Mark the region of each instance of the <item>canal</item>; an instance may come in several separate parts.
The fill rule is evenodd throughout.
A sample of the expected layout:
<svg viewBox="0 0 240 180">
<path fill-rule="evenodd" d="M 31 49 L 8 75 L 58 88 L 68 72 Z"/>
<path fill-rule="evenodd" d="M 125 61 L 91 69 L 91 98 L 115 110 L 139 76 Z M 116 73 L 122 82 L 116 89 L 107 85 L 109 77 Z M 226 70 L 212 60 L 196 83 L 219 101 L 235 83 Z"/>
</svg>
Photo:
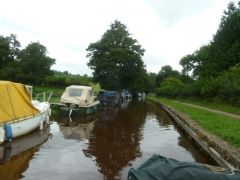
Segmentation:
<svg viewBox="0 0 240 180">
<path fill-rule="evenodd" d="M 160 155 L 185 161 L 193 161 L 211 164 L 216 164 L 207 156 L 182 133 L 162 110 L 154 105 L 144 101 L 133 101 L 131 102 L 122 104 L 120 107 L 103 109 L 96 115 L 81 116 L 73 115 L 71 119 L 64 115 L 51 116 L 51 125 L 42 131 L 38 130 L 26 136 L 0 146 L 0 178 L 5 180 L 10 179 L 54 179 L 58 180 L 73 179 L 92 180 L 101 179 L 127 179 L 128 170 L 132 167 L 137 168 L 155 153 Z"/>
</svg>

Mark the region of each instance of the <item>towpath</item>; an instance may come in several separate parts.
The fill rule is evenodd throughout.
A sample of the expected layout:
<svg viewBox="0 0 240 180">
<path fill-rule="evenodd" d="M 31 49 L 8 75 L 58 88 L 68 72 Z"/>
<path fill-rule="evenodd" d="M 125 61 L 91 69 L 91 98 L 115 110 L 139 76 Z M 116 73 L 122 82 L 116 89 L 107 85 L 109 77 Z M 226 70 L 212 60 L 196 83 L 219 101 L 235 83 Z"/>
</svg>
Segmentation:
<svg viewBox="0 0 240 180">
<path fill-rule="evenodd" d="M 193 104 L 183 102 L 177 101 L 173 101 L 175 102 L 186 105 L 191 107 L 195 107 L 196 108 L 205 110 L 219 114 L 227 116 L 240 120 L 240 115 L 235 114 L 219 110 L 208 108 L 201 106 Z"/>
</svg>

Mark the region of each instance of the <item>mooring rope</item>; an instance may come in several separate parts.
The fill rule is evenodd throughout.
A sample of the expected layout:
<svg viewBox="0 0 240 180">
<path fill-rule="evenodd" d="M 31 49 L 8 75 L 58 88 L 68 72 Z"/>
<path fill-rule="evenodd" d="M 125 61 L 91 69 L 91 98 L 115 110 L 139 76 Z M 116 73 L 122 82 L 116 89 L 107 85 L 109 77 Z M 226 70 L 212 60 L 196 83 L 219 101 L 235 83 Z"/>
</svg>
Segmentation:
<svg viewBox="0 0 240 180">
<path fill-rule="evenodd" d="M 211 171 L 217 173 L 225 171 L 226 169 L 222 167 L 214 166 L 206 164 L 203 164 L 203 166 L 207 168 Z M 234 175 L 235 174 L 233 169 L 230 169 L 231 172 L 232 173 L 227 175 Z"/>
</svg>

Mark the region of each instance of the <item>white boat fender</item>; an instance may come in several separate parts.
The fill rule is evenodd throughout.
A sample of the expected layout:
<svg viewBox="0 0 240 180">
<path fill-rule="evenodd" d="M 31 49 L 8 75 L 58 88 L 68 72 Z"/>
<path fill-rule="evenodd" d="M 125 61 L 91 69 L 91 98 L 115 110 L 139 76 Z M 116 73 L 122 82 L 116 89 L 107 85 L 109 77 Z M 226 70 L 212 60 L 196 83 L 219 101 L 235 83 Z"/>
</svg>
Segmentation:
<svg viewBox="0 0 240 180">
<path fill-rule="evenodd" d="M 0 128 L 0 144 L 4 142 L 5 138 L 5 130 L 2 128 Z"/>
<path fill-rule="evenodd" d="M 12 141 L 13 137 L 13 135 L 12 128 L 10 124 L 5 124 L 4 127 L 6 138 L 8 141 Z"/>
<path fill-rule="evenodd" d="M 69 112 L 69 118 L 71 115 L 73 110 L 71 108 Z"/>
<path fill-rule="evenodd" d="M 50 117 L 51 115 L 51 109 L 49 107 L 48 114 Z"/>
<path fill-rule="evenodd" d="M 40 130 L 43 130 L 43 121 L 40 121 L 40 127 L 39 125 Z"/>
<path fill-rule="evenodd" d="M 47 118 L 46 123 L 49 124 L 49 116 L 47 116 Z"/>
</svg>

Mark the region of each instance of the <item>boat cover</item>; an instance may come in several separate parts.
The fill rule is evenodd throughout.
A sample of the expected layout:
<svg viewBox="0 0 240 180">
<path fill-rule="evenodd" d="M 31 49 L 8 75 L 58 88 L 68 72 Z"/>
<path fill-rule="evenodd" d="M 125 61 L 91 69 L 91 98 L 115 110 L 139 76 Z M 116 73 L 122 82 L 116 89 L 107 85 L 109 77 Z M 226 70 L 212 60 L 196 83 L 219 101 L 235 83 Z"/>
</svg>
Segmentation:
<svg viewBox="0 0 240 180">
<path fill-rule="evenodd" d="M 205 180 L 203 179 L 212 180 L 240 180 L 240 171 L 227 170 L 223 168 L 219 167 L 213 166 L 192 162 L 183 162 L 168 158 L 158 155 L 154 155 L 149 159 L 137 169 L 131 168 L 128 173 L 128 180 L 190 180 Z"/>
<path fill-rule="evenodd" d="M 92 87 L 86 86 L 73 85 L 66 87 L 66 88 L 64 92 L 61 97 L 60 102 L 66 104 L 75 104 L 80 106 L 81 107 L 89 106 L 90 105 L 94 102 L 95 96 L 93 96 L 93 91 Z"/>
<path fill-rule="evenodd" d="M 25 86 L 25 85 L 19 83 L 15 83 L 8 81 L 0 81 L 0 124 L 12 121 L 17 119 L 34 115 L 40 112 L 39 111 L 39 110 L 34 107 L 31 102 L 31 98 Z"/>
</svg>

